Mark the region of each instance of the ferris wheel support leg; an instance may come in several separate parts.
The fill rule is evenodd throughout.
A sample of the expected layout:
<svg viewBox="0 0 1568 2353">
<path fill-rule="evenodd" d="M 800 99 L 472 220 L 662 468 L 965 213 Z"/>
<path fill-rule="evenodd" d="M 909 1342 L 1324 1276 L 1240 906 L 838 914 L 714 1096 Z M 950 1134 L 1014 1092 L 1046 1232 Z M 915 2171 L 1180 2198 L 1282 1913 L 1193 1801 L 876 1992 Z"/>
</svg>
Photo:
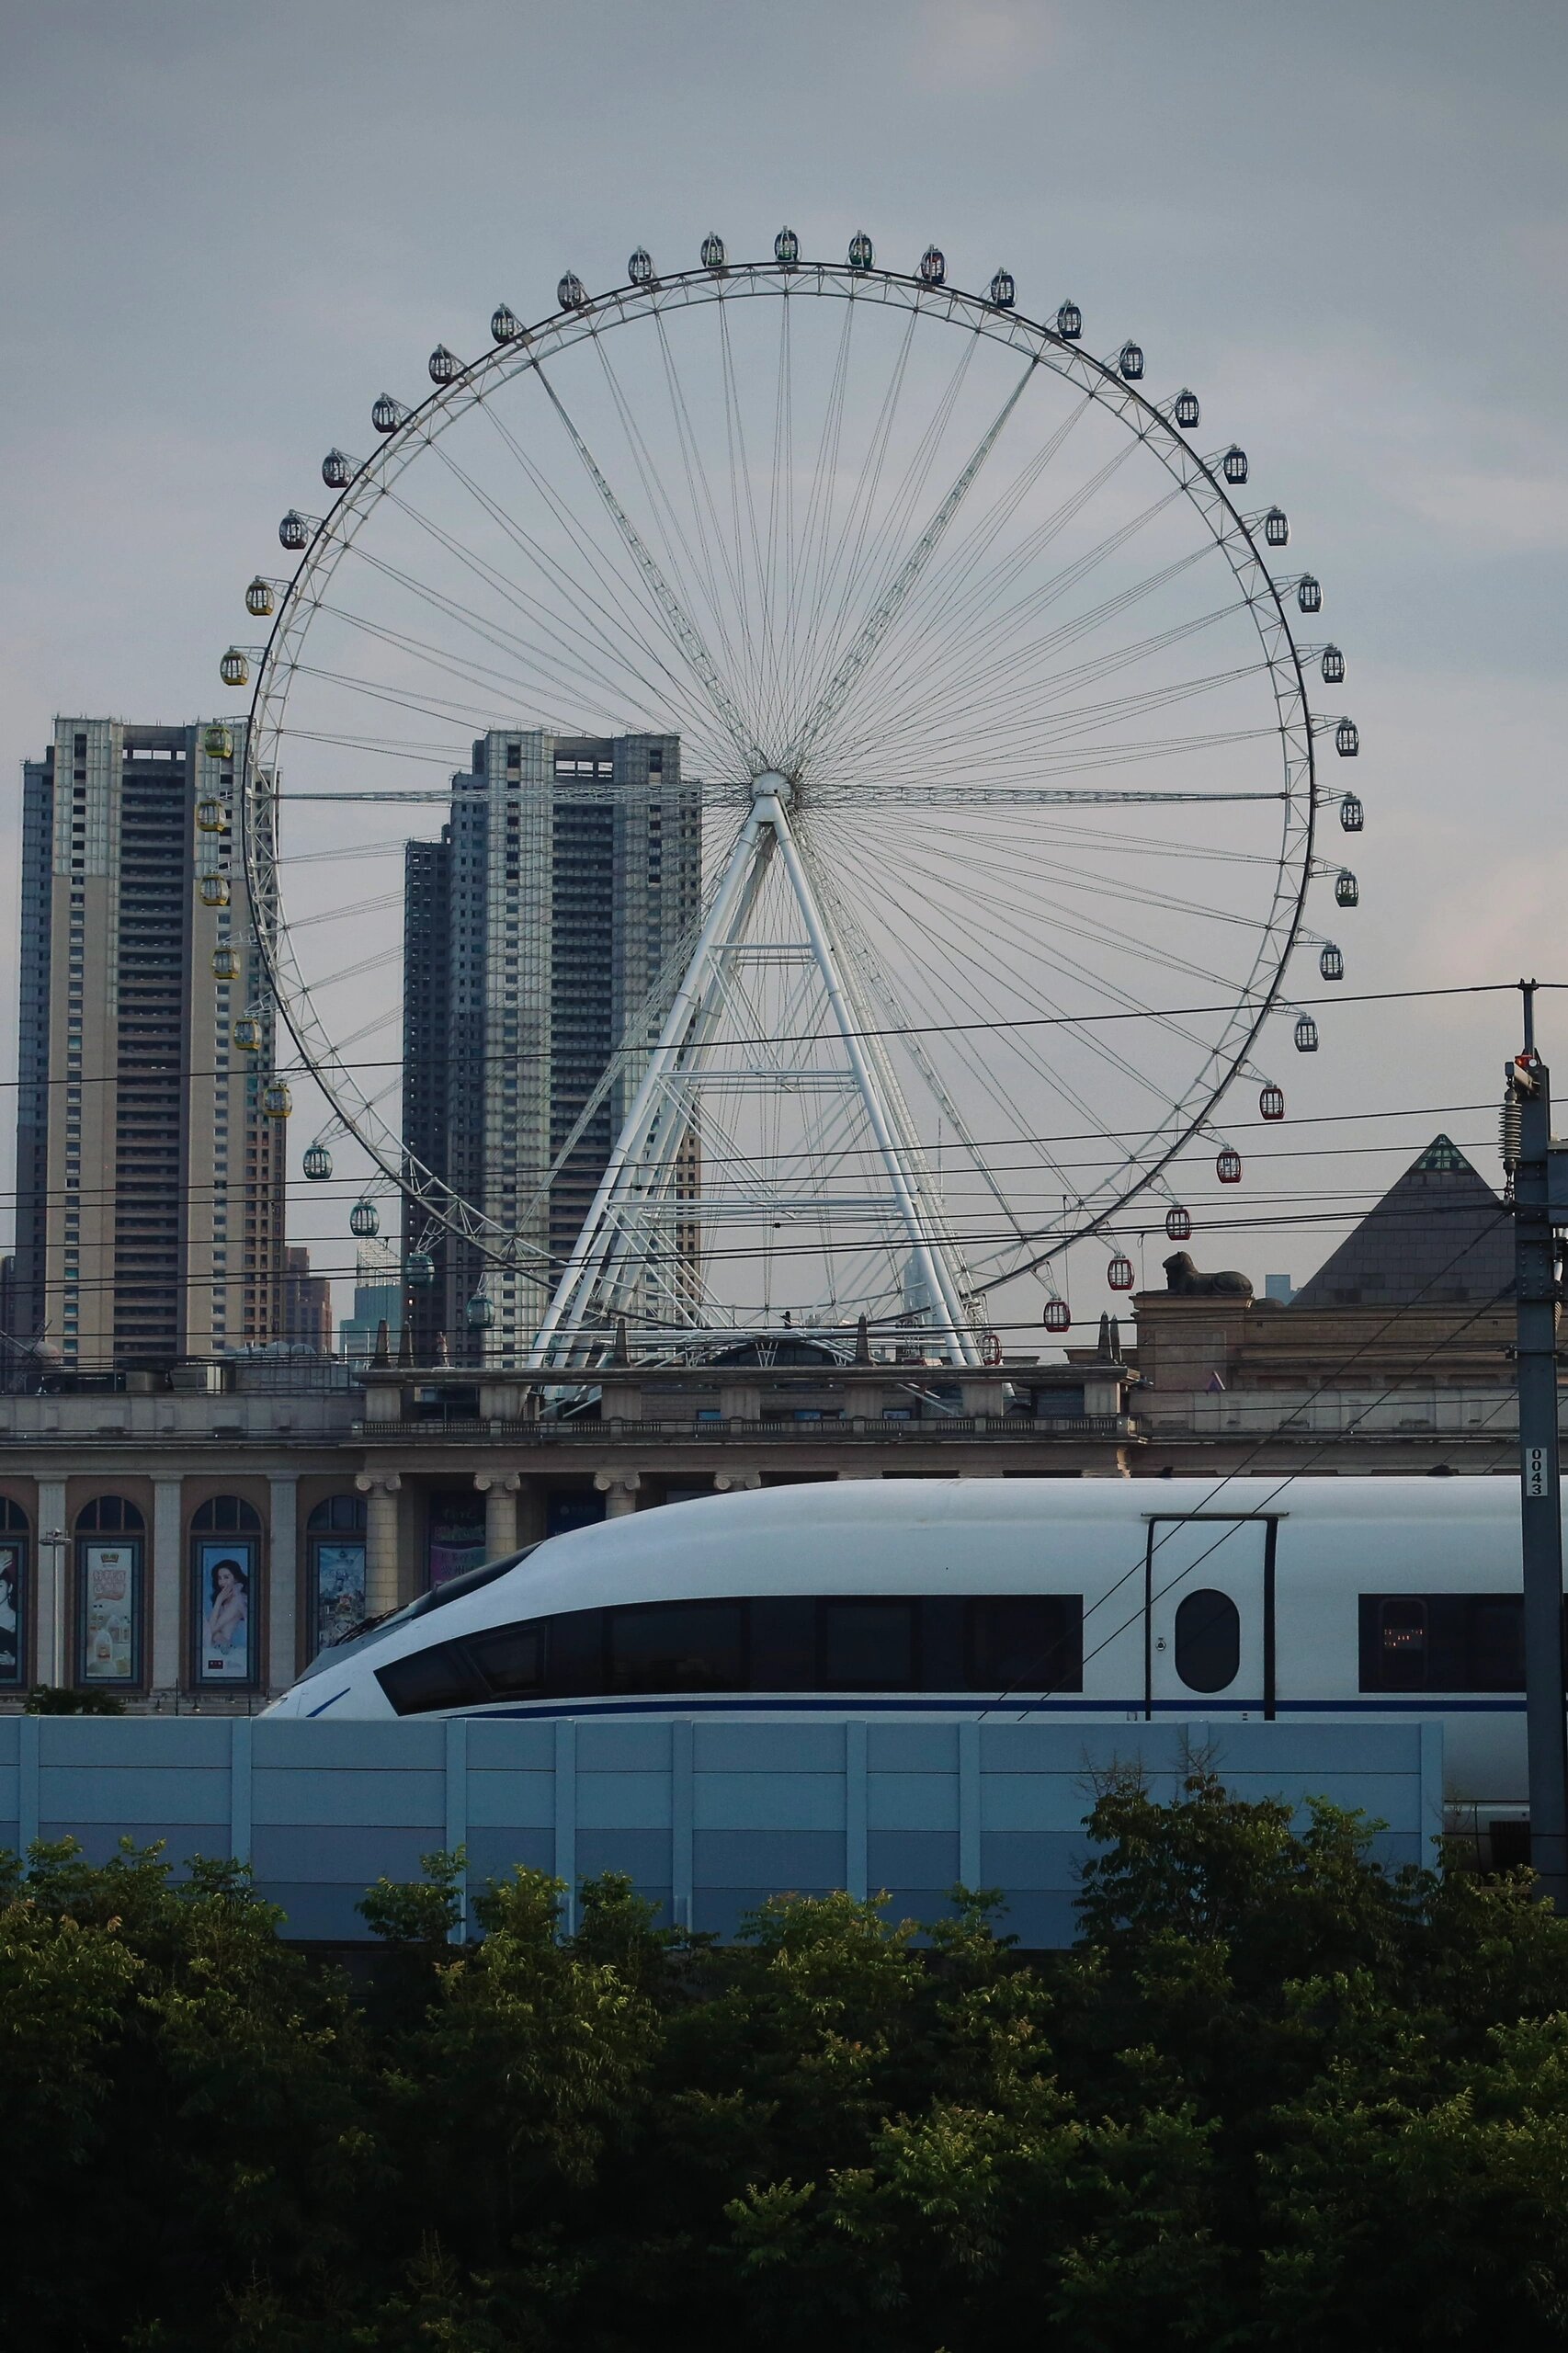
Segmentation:
<svg viewBox="0 0 1568 2353">
<path fill-rule="evenodd" d="M 764 802 L 755 801 L 733 849 L 706 920 L 575 1244 L 528 1356 L 529 1369 L 547 1367 L 559 1334 L 569 1334 L 597 1278 L 616 1250 L 616 1237 L 608 1214 L 627 1188 L 629 1172 L 642 1158 L 667 1082 L 683 1054 L 692 1024 L 699 1019 L 710 987 L 715 953 L 748 897 L 748 888 L 762 851 L 768 821 Z"/>
<path fill-rule="evenodd" d="M 889 1110 L 839 968 L 835 948 L 780 800 L 772 801 L 769 816 L 839 1032 L 874 1134 L 891 1188 L 902 1212 L 915 1263 L 955 1363 L 979 1364 L 979 1353 L 946 1252 L 930 1235 L 923 1210 L 915 1198 Z"/>
</svg>

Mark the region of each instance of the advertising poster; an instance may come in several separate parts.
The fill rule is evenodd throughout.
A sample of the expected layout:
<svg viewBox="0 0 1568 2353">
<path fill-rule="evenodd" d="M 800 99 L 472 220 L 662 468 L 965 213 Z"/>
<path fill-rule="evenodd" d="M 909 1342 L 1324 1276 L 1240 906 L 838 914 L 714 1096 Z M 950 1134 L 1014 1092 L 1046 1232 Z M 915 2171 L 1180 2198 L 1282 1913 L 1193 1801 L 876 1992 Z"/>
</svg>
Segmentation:
<svg viewBox="0 0 1568 2353">
<path fill-rule="evenodd" d="M 92 1683 L 129 1682 L 134 1679 L 137 1563 L 134 1550 L 131 1545 L 89 1543 L 83 1547 L 84 1633 L 83 1681 Z"/>
<path fill-rule="evenodd" d="M 485 1558 L 485 1523 L 483 1499 L 472 1490 L 469 1494 L 437 1495 L 431 1498 L 427 1550 L 427 1583 L 432 1589 L 469 1568 L 482 1564 Z"/>
<path fill-rule="evenodd" d="M 201 1540 L 197 1546 L 197 1603 L 199 1620 L 199 1679 L 203 1682 L 245 1682 L 251 1678 L 251 1608 L 256 1548 L 250 1540 L 233 1536 Z"/>
<path fill-rule="evenodd" d="M 0 1686 L 17 1684 L 22 1678 L 22 1638 L 25 1605 L 22 1555 L 19 1544 L 0 1542 Z"/>
<path fill-rule="evenodd" d="M 364 1538 L 348 1538 L 339 1541 L 318 1541 L 315 1548 L 316 1643 L 317 1652 L 352 1634 L 365 1617 L 366 1552 Z"/>
</svg>

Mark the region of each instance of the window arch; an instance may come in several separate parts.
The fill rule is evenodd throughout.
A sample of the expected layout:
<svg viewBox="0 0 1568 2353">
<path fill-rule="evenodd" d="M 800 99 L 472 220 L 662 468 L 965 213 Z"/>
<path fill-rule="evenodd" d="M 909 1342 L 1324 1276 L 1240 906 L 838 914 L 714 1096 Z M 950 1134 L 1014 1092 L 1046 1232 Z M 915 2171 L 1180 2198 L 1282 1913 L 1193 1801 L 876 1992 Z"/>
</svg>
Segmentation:
<svg viewBox="0 0 1568 2353">
<path fill-rule="evenodd" d="M 191 1524 L 193 1532 L 234 1533 L 261 1531 L 261 1519 L 256 1508 L 243 1498 L 227 1495 L 210 1497 L 195 1512 Z"/>
<path fill-rule="evenodd" d="M 192 1629 L 195 1648 L 194 1678 L 199 1685 L 249 1686 L 256 1682 L 259 1661 L 261 1517 L 254 1506 L 239 1496 L 222 1495 L 210 1497 L 197 1508 L 191 1518 Z"/>
<path fill-rule="evenodd" d="M 140 1508 L 129 1499 L 116 1495 L 108 1494 L 94 1497 L 83 1506 L 77 1517 L 76 1525 L 78 1532 L 140 1534 L 144 1531 L 144 1519 Z"/>
<path fill-rule="evenodd" d="M 143 1514 L 134 1503 L 119 1495 L 104 1494 L 89 1499 L 76 1516 L 77 1607 L 76 1679 L 85 1686 L 109 1688 L 135 1686 L 143 1680 Z"/>
<path fill-rule="evenodd" d="M 363 1531 L 366 1526 L 366 1497 L 358 1492 L 332 1495 L 324 1499 L 312 1509 L 307 1521 L 307 1529 L 312 1533 L 328 1530 Z"/>
<path fill-rule="evenodd" d="M 308 1621 L 308 1662 L 329 1645 L 351 1636 L 364 1620 L 366 1606 L 366 1497 L 353 1491 L 327 1496 L 314 1506 L 307 1518 Z"/>
<path fill-rule="evenodd" d="M 26 1540 L 29 1525 L 25 1510 L 9 1498 L 0 1496 L 0 1688 L 15 1688 L 24 1684 L 28 1610 L 28 1563 Z"/>
</svg>

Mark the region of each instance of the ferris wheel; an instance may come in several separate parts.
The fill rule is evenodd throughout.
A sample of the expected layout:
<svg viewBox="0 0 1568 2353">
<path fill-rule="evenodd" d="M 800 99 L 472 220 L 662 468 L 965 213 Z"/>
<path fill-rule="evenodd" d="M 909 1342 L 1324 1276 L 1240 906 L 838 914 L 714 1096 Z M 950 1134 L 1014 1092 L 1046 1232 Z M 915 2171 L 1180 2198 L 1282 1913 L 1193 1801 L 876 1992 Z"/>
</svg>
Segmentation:
<svg viewBox="0 0 1568 2353">
<path fill-rule="evenodd" d="M 1138 1201 L 1186 1234 L 1177 1164 L 1199 1148 L 1226 1183 L 1243 1169 L 1219 1122 L 1226 1091 L 1244 1084 L 1265 1120 L 1284 1116 L 1279 1055 L 1319 1043 L 1290 976 L 1343 977 L 1342 950 L 1307 919 L 1311 885 L 1353 907 L 1357 878 L 1320 851 L 1324 804 L 1357 833 L 1361 800 L 1320 779 L 1320 752 L 1358 756 L 1355 722 L 1308 695 L 1344 683 L 1344 654 L 1319 639 L 1320 584 L 1289 566 L 1286 513 L 1253 504 L 1243 448 L 1205 449 L 1194 392 L 1153 397 L 1135 340 L 1096 355 L 1074 301 L 1029 318 L 1006 270 L 966 293 L 931 246 L 909 273 L 878 267 L 862 233 L 841 263 L 807 262 L 787 229 L 767 262 L 734 262 L 710 234 L 696 267 L 662 272 L 641 248 L 606 294 L 562 276 L 554 313 L 530 326 L 502 303 L 478 358 L 434 350 L 423 399 L 376 398 L 363 453 L 328 452 L 324 514 L 290 510 L 278 529 L 292 574 L 253 580 L 245 603 L 267 636 L 222 656 L 225 683 L 251 687 L 239 828 L 267 1002 L 290 1040 L 307 1177 L 353 1180 L 355 1233 L 376 1231 L 375 1192 L 401 1196 L 416 1261 L 450 1239 L 482 1268 L 470 1322 L 504 1294 L 531 1366 L 583 1368 L 626 1340 L 675 1352 L 715 1333 L 915 1331 L 959 1364 L 1043 1287 L 1048 1328 L 1066 1328 L 1058 1269 L 1075 1247 L 1107 1253 L 1113 1289 L 1132 1283 L 1118 1231 Z M 505 1188 L 411 1145 L 400 1025 L 426 976 L 405 966 L 407 856 L 474 786 L 473 741 L 507 730 L 534 743 L 676 739 L 681 805 L 700 814 L 701 890 L 624 1017 L 576 1117 Z M 560 760 L 547 780 L 494 786 L 589 805 L 673 801 L 669 779 Z M 526 1019 L 483 1036 L 485 1083 L 538 1104 L 541 1033 Z M 546 1213 L 562 1169 L 602 1134 L 574 1235 Z"/>
</svg>

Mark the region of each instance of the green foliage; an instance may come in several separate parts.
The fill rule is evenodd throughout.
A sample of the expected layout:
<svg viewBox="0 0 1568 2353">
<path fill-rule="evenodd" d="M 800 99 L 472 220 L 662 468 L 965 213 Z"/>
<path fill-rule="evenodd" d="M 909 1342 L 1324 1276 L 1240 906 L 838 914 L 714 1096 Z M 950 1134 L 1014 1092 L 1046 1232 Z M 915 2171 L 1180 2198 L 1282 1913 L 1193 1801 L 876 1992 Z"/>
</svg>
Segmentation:
<svg viewBox="0 0 1568 2353">
<path fill-rule="evenodd" d="M 156 1847 L 91 1864 L 69 1843 L 0 1860 L 0 2108 L 7 2160 L 6 2314 L 13 2341 L 55 2353 L 638 2353 L 666 2342 L 853 2345 L 857 2353 L 986 2353 L 1008 2339 L 1066 2352 L 1552 2347 L 1568 2337 L 1568 1928 L 1536 1900 L 1530 1877 L 1381 1870 L 1369 1824 L 1323 1804 L 1301 1825 L 1281 1804 L 1240 1802 L 1199 1765 L 1169 1803 L 1121 1776 L 1096 1791 L 1074 1949 L 1024 1960 L 999 1928 L 995 1893 L 962 1890 L 926 1935 L 846 1894 L 768 1902 L 730 1948 L 666 1928 L 622 1876 L 587 1882 L 570 1934 L 561 1882 L 520 1869 L 468 1902 L 462 1854 L 432 1854 L 417 1884 L 378 1883 L 360 1905 L 380 1955 L 362 1988 L 289 1949 L 242 1866 L 202 1861 L 176 1883 Z"/>
<path fill-rule="evenodd" d="M 125 1712 L 124 1702 L 118 1695 L 107 1689 L 40 1684 L 28 1689 L 24 1703 L 24 1712 L 35 1715 L 71 1715 L 119 1716 Z"/>
</svg>

